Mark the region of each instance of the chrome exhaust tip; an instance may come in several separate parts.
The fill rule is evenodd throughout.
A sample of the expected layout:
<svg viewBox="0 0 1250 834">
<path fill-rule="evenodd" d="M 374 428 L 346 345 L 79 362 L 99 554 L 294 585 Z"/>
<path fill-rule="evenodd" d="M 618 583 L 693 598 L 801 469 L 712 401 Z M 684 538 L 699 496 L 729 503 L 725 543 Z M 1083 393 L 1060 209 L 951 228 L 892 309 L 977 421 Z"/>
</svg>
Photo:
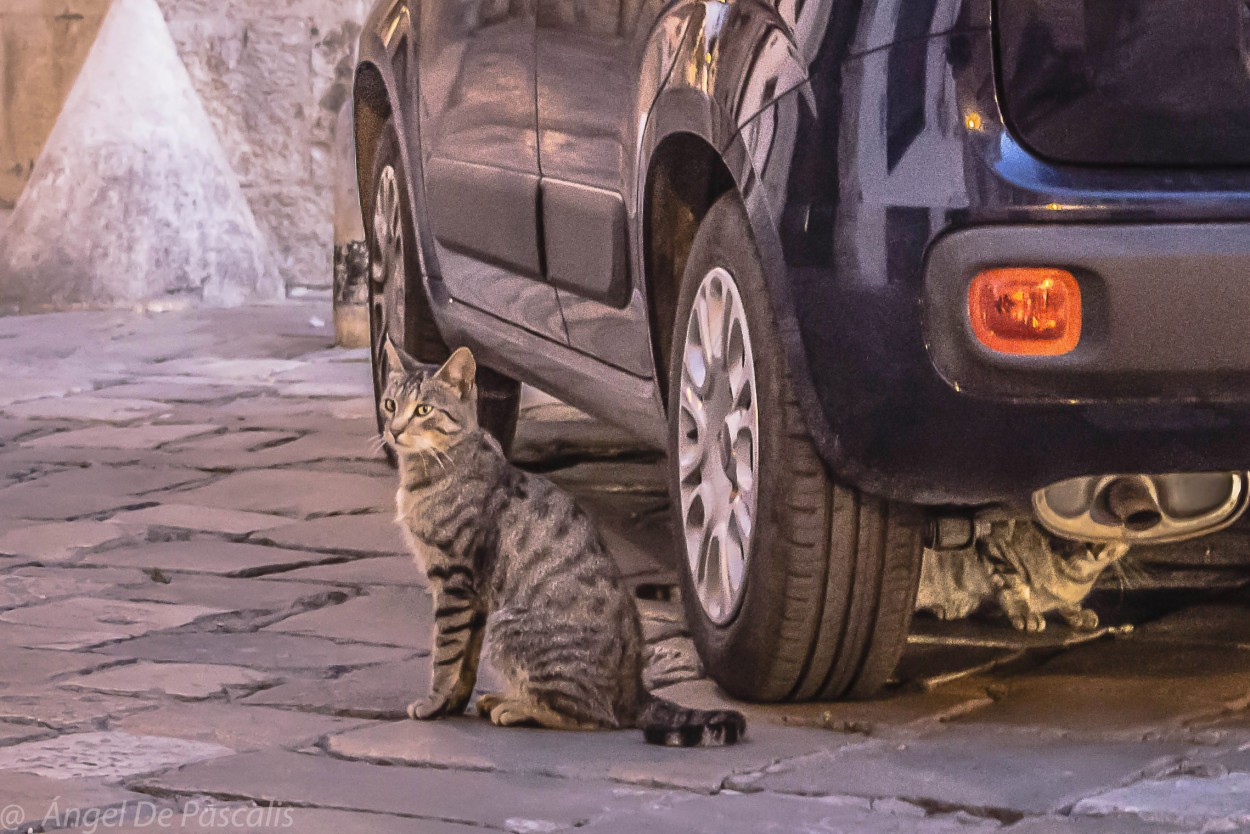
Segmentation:
<svg viewBox="0 0 1250 834">
<path fill-rule="evenodd" d="M 1061 537 L 1092 542 L 1161 543 L 1180 541 L 1218 531 L 1233 523 L 1246 509 L 1250 494 L 1250 480 L 1245 472 L 1222 473 L 1123 474 L 1081 477 L 1054 484 L 1033 493 L 1033 507 L 1036 520 L 1050 532 Z"/>
<path fill-rule="evenodd" d="M 1140 478 L 1122 477 L 1111 482 L 1101 493 L 1109 515 L 1127 529 L 1136 532 L 1146 532 L 1159 525 L 1163 519 L 1163 513 L 1149 488 Z"/>
</svg>

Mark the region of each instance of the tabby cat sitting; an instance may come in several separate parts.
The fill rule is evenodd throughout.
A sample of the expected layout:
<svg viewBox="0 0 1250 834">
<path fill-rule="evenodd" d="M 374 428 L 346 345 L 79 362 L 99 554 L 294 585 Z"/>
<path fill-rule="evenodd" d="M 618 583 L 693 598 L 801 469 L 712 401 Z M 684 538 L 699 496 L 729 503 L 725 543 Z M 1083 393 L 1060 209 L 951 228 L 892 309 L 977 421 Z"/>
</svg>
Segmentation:
<svg viewBox="0 0 1250 834">
<path fill-rule="evenodd" d="M 979 524 L 973 545 L 954 552 L 924 552 L 916 610 L 930 610 L 943 620 L 964 618 L 992 599 L 1000 605 L 1015 629 L 1032 632 L 1044 630 L 1048 612 L 1055 612 L 1076 630 L 1094 630 L 1099 624 L 1097 613 L 1081 605 L 1100 575 L 1128 553 L 1129 545 L 1120 543 L 1101 545 L 1067 542 L 1050 537 L 1029 519 Z"/>
<path fill-rule="evenodd" d="M 516 469 L 506 460 L 497 441 L 477 424 L 476 361 L 469 350 L 461 347 L 437 370 L 423 366 L 388 343 L 389 378 L 381 402 L 384 440 L 399 458 L 398 522 L 418 562 L 427 573 L 436 611 L 432 692 L 408 707 L 409 717 L 425 720 L 463 712 L 473 691 L 485 631 L 490 630 L 491 661 L 508 683 L 504 693 L 482 695 L 475 704 L 478 714 L 501 726 L 529 724 L 561 729 L 642 727 L 647 742 L 680 746 L 733 744 L 744 736 L 746 722 L 738 712 L 689 710 L 653 696 L 642 686 L 643 642 L 638 611 L 602 541 L 594 521 L 550 481 Z"/>
</svg>

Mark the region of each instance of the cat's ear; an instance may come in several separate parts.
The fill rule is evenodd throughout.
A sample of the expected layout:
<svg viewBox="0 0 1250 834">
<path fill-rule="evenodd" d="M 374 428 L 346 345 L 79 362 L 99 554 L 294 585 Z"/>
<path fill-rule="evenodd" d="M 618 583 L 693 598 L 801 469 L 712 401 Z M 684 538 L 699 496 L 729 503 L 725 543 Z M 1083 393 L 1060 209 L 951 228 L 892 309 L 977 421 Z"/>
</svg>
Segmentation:
<svg viewBox="0 0 1250 834">
<path fill-rule="evenodd" d="M 423 370 L 425 366 L 393 343 L 389 337 L 385 339 L 384 352 L 390 374 L 395 375 L 413 374 Z"/>
<path fill-rule="evenodd" d="M 466 347 L 460 347 L 453 353 L 435 375 L 435 379 L 453 388 L 462 400 L 467 400 L 470 396 L 474 386 L 477 372 L 476 362 L 471 351 Z"/>
</svg>

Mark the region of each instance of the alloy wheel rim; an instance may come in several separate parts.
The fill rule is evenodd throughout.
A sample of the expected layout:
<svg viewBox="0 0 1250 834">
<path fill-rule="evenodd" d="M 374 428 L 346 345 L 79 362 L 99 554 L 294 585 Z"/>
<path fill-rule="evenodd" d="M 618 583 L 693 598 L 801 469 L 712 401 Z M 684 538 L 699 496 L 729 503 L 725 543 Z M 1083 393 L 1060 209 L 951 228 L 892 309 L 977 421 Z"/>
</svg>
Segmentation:
<svg viewBox="0 0 1250 834">
<path fill-rule="evenodd" d="M 386 375 L 389 371 L 385 350 L 386 340 L 394 333 L 399 336 L 397 346 L 404 347 L 404 254 L 398 180 L 393 166 L 386 166 L 379 178 L 374 204 L 369 264 L 370 276 L 370 310 L 376 390 L 380 393 L 385 386 Z"/>
<path fill-rule="evenodd" d="M 679 389 L 677 450 L 683 539 L 695 591 L 706 616 L 721 625 L 732 619 L 741 603 L 756 517 L 759 425 L 755 367 L 745 309 L 732 275 L 718 266 L 705 275 L 697 289 L 686 328 Z"/>
</svg>

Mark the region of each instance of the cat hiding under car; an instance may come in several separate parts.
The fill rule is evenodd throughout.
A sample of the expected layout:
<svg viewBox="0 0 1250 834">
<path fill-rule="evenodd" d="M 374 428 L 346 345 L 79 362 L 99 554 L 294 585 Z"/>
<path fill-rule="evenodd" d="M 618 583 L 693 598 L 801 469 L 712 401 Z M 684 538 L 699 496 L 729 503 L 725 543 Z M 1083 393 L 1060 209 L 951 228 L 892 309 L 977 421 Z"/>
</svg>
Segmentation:
<svg viewBox="0 0 1250 834">
<path fill-rule="evenodd" d="M 481 695 L 475 704 L 478 714 L 501 726 L 527 725 L 580 730 L 640 727 L 647 742 L 675 746 L 710 746 L 735 743 L 745 736 L 745 719 L 736 711 L 687 709 L 652 695 L 643 687 L 643 641 L 638 610 L 591 517 L 550 481 L 511 466 L 494 437 L 477 424 L 476 360 L 466 347 L 455 351 L 441 368 L 425 367 L 387 341 L 388 378 L 380 402 L 384 441 L 398 458 L 397 520 L 417 561 L 426 570 L 435 608 L 432 692 L 407 707 L 411 719 L 431 719 L 463 712 L 474 690 L 485 633 L 490 632 L 490 660 L 506 681 L 506 692 Z"/>
<path fill-rule="evenodd" d="M 1128 543 L 1089 544 L 1066 541 L 1049 536 L 1031 519 L 980 522 L 973 544 L 963 549 L 942 552 L 925 550 L 915 610 L 930 610 L 943 621 L 966 617 L 989 601 L 998 603 L 1015 629 L 1032 632 L 1044 630 L 1048 612 L 1055 612 L 1073 629 L 1089 631 L 1099 627 L 1098 614 L 1082 605 L 1101 574 L 1128 554 Z"/>
</svg>

